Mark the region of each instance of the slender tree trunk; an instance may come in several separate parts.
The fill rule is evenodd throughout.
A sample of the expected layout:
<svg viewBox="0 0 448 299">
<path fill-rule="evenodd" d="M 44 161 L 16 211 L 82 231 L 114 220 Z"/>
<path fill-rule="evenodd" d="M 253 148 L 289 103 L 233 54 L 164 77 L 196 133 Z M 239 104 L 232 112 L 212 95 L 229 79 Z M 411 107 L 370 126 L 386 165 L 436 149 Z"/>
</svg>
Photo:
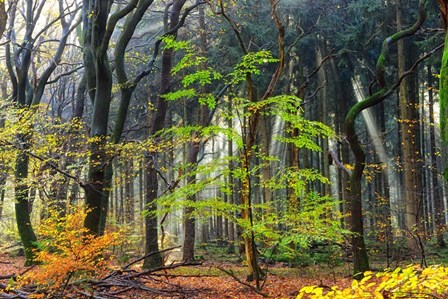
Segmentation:
<svg viewBox="0 0 448 299">
<path fill-rule="evenodd" d="M 380 184 L 379 188 L 381 191 L 377 197 L 378 218 L 379 226 L 378 228 L 379 232 L 378 236 L 379 240 L 386 243 L 386 253 L 389 264 L 390 245 L 394 242 L 393 241 L 392 224 L 391 213 L 390 190 L 389 181 L 389 171 L 394 171 L 393 169 L 391 170 L 389 164 L 388 166 L 388 161 L 381 161 L 386 164 L 382 171 L 380 175 Z M 381 142 L 386 149 L 386 142 L 385 138 L 386 132 L 386 124 L 385 115 L 384 102 L 381 102 L 378 106 L 377 120 L 380 125 L 381 135 Z"/>
<path fill-rule="evenodd" d="M 6 2 L 5 0 L 4 0 L 2 1 L 0 1 L 0 38 L 1 38 L 6 28 L 7 22 Z"/>
<path fill-rule="evenodd" d="M 133 171 L 133 165 L 132 158 L 130 158 L 125 161 L 124 160 L 125 166 L 124 174 L 125 194 L 125 205 L 126 223 L 130 224 L 134 222 L 134 203 L 135 205 L 134 198 L 134 188 L 133 184 L 134 180 Z"/>
<path fill-rule="evenodd" d="M 233 154 L 234 156 L 233 149 L 233 142 L 232 138 L 228 138 L 227 142 L 229 162 L 228 163 L 229 170 L 229 174 L 227 178 L 227 183 L 230 188 L 231 192 L 229 196 L 229 204 L 235 204 L 235 198 L 236 194 L 235 183 L 233 177 L 232 178 L 234 168 L 234 164 L 232 160 Z M 229 221 L 228 231 L 229 241 L 229 252 L 231 253 L 235 252 L 235 239 L 236 241 L 235 234 L 235 223 L 233 221 Z M 229 114 L 233 115 L 232 114 L 232 98 L 229 96 L 227 107 Z M 233 130 L 233 120 L 229 117 L 227 121 L 227 125 L 228 129 Z M 236 212 L 234 212 L 234 216 L 236 219 Z"/>
<path fill-rule="evenodd" d="M 4 202 L 5 195 L 6 181 L 8 175 L 6 167 L 4 165 L 0 165 L 0 220 L 2 219 L 2 215 Z M 7 83 L 6 78 L 4 78 L 0 86 L 1 95 L 1 99 L 3 99 L 3 100 L 7 98 Z M 5 126 L 5 118 L 0 116 L 0 130 L 3 130 Z M 3 4 L 3 10 L 4 8 L 4 2 L 0 4 L 0 19 L 2 16 L 1 7 Z M 5 17 L 6 20 L 6 14 L 4 17 Z"/>
<path fill-rule="evenodd" d="M 146 254 L 159 251 L 158 240 L 158 226 L 157 217 L 155 214 L 157 210 L 157 205 L 155 201 L 157 197 L 158 190 L 158 186 L 157 173 L 155 170 L 155 158 L 150 156 L 146 158 L 145 164 L 146 166 L 146 193 L 145 191 L 146 199 L 146 203 L 147 213 L 153 213 L 145 216 L 145 252 Z M 144 259 L 143 269 L 149 269 L 154 268 L 159 266 L 163 263 L 161 254 L 155 254 L 150 257 Z"/>
<path fill-rule="evenodd" d="M 433 77 L 432 70 L 430 65 L 428 65 L 427 70 L 428 91 L 429 95 L 429 129 L 430 139 L 431 161 L 432 195 L 433 193 L 435 216 L 435 231 L 437 242 L 440 247 L 446 247 L 446 242 L 445 242 L 443 234 L 446 229 L 445 222 L 445 217 L 443 197 L 443 190 L 438 177 L 439 169 L 437 161 L 437 149 L 435 137 L 436 137 L 435 130 L 434 107 L 433 82 Z"/>
<path fill-rule="evenodd" d="M 401 133 L 403 156 L 404 180 L 405 193 L 406 229 L 410 236 L 408 244 L 409 248 L 416 254 L 419 250 L 418 234 L 423 230 L 420 223 L 422 198 L 421 185 L 418 174 L 420 156 L 419 137 L 418 97 L 415 91 L 415 77 L 411 75 L 405 78 L 400 86 L 400 111 Z M 399 40 L 397 44 L 398 48 L 398 70 L 399 76 L 405 72 L 408 66 L 407 57 L 410 53 L 405 51 L 410 49 L 410 44 L 405 44 L 405 40 Z M 401 0 L 396 0 L 397 14 L 397 25 L 399 31 L 403 26 L 403 5 Z"/>
<path fill-rule="evenodd" d="M 183 261 L 190 261 L 194 260 L 195 244 L 195 219 L 193 215 L 192 217 L 192 212 L 194 212 L 194 207 L 187 207 L 185 210 L 184 236 L 183 253 Z M 196 165 L 200 145 L 199 142 L 190 142 L 188 148 L 188 159 L 187 163 L 190 165 Z M 196 175 L 194 169 L 192 171 L 193 175 L 189 175 L 187 178 L 187 185 L 191 185 L 196 183 Z M 194 194 L 188 198 L 189 201 L 196 202 L 196 194 Z"/>
<path fill-rule="evenodd" d="M 157 153 L 149 153 L 146 159 L 147 170 L 146 181 L 146 203 L 148 214 L 145 218 L 146 230 L 146 238 L 145 253 L 158 250 L 158 243 L 157 218 L 156 214 L 157 208 L 155 201 L 157 197 L 158 185 L 158 180 L 156 168 L 157 159 Z M 170 92 L 171 82 L 171 76 L 173 53 L 172 49 L 164 49 L 162 56 L 162 62 L 161 79 L 160 94 L 157 103 L 157 110 L 152 121 L 150 135 L 151 136 L 160 131 L 165 125 L 165 119 L 167 111 L 167 101 L 161 96 Z M 175 28 L 179 22 L 180 13 L 187 0 L 176 0 L 172 5 L 169 20 L 169 29 Z M 156 254 L 145 258 L 143 268 L 151 268 L 162 264 L 162 259 L 160 254 Z"/>
</svg>

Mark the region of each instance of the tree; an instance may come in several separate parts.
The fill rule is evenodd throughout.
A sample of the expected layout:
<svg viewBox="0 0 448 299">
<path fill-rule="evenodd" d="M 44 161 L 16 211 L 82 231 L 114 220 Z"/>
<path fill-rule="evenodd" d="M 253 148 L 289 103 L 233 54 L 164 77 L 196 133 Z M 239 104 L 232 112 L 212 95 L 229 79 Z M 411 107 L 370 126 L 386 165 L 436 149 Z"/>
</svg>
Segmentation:
<svg viewBox="0 0 448 299">
<path fill-rule="evenodd" d="M 112 72 L 108 54 L 112 36 L 117 25 L 122 18 L 127 17 L 125 22 L 126 26 L 120 35 L 115 51 L 116 69 L 122 97 L 116 123 L 115 131 L 112 136 L 112 142 L 119 143 L 132 94 L 138 82 L 128 82 L 126 74 L 124 60 L 125 50 L 138 24 L 154 0 L 133 0 L 123 7 L 117 6 L 115 12 L 111 14 L 112 5 L 109 5 L 109 1 L 101 0 L 91 0 L 83 2 L 83 34 L 84 64 L 89 94 L 93 104 L 92 120 L 90 131 L 90 158 L 89 163 L 88 182 L 84 186 L 86 194 L 86 205 L 90 210 L 85 219 L 85 227 L 93 234 L 103 234 L 107 215 L 110 180 L 112 176 L 112 167 L 110 162 L 111 156 L 106 150 L 106 145 L 108 141 L 108 134 L 109 116 L 112 92 Z"/>
<path fill-rule="evenodd" d="M 418 93 L 416 90 L 415 75 L 411 75 L 404 78 L 400 86 L 399 98 L 401 134 L 401 138 L 403 154 L 404 185 L 405 207 L 406 231 L 410 236 L 408 244 L 410 249 L 414 252 L 418 252 L 420 234 L 422 230 L 421 217 L 422 219 L 422 203 L 421 180 L 418 169 L 421 158 L 419 136 L 420 127 L 419 122 L 419 104 Z M 401 76 L 410 66 L 414 51 L 412 41 L 406 41 L 402 39 L 397 42 L 398 52 L 398 76 Z M 405 7 L 401 0 L 396 0 L 397 18 L 397 29 L 402 31 L 404 20 L 403 11 Z"/>
<path fill-rule="evenodd" d="M 350 188 L 351 217 L 352 245 L 354 265 L 354 274 L 357 275 L 369 269 L 369 263 L 364 238 L 364 231 L 362 207 L 362 186 L 361 181 L 366 162 L 366 155 L 356 132 L 356 119 L 363 110 L 376 105 L 380 103 L 395 90 L 404 78 L 412 72 L 407 71 L 400 76 L 398 83 L 390 87 L 386 85 L 385 72 L 386 61 L 390 45 L 406 37 L 413 35 L 420 27 L 426 17 L 424 7 L 424 1 L 420 1 L 419 6 L 419 17 L 415 24 L 409 28 L 397 32 L 383 41 L 382 50 L 378 58 L 376 68 L 376 82 L 379 88 L 376 92 L 351 107 L 345 118 L 345 129 L 346 137 L 355 158 L 355 163 L 353 171 L 348 171 L 350 178 L 349 184 Z"/>
<path fill-rule="evenodd" d="M 158 153 L 154 152 L 147 153 L 145 161 L 146 165 L 146 197 L 147 213 L 145 217 L 146 229 L 146 239 L 145 252 L 150 253 L 158 250 L 157 218 L 154 213 L 157 209 L 156 201 L 158 194 L 158 175 L 156 167 Z M 166 47 L 162 54 L 162 64 L 160 85 L 158 98 L 155 104 L 155 112 L 150 122 L 149 136 L 153 137 L 165 127 L 165 119 L 168 107 L 168 103 L 165 97 L 171 90 L 172 84 L 173 52 L 172 48 Z M 198 2 L 186 9 L 181 18 L 181 11 L 187 0 L 176 0 L 172 5 L 171 9 L 165 12 L 170 14 L 165 17 L 166 22 L 170 22 L 164 24 L 166 29 L 164 36 L 176 39 L 179 28 L 183 25 L 189 13 L 202 3 Z M 161 255 L 155 254 L 145 258 L 143 268 L 150 268 L 155 267 L 161 264 Z M 161 38 L 156 46 L 157 48 L 163 40 Z"/>
<path fill-rule="evenodd" d="M 2 37 L 4 32 L 6 28 L 7 20 L 6 6 L 6 2 L 7 1 L 4 0 L 0 1 L 0 38 Z"/>
<path fill-rule="evenodd" d="M 448 143 L 448 130 L 447 126 L 448 118 L 448 47 L 447 14 L 448 0 L 439 0 L 442 16 L 444 22 L 445 36 L 445 46 L 443 52 L 440 70 L 440 117 L 441 139 L 443 145 L 446 146 Z M 447 155 L 443 155 L 445 160 L 443 165 L 444 169 L 443 176 L 448 182 L 448 172 Z"/>
<path fill-rule="evenodd" d="M 37 3 L 30 1 L 23 1 L 25 13 L 20 14 L 18 1 L 14 1 L 9 10 L 9 23 L 7 35 L 8 42 L 5 47 L 6 57 L 6 64 L 12 87 L 11 99 L 20 107 L 31 112 L 35 111 L 40 103 L 47 84 L 52 74 L 57 67 L 61 60 L 70 34 L 76 27 L 79 22 L 75 19 L 79 6 L 67 4 L 62 0 L 58 2 L 58 15 L 49 21 L 37 32 L 36 25 L 47 2 L 43 0 Z M 29 131 L 25 129 L 17 135 L 17 141 L 20 145 L 20 150 L 16 158 L 15 173 L 15 201 L 16 217 L 19 234 L 25 250 L 26 264 L 33 263 L 33 249 L 37 239 L 31 224 L 30 213 L 30 205 L 28 196 L 29 188 L 27 181 L 29 165 L 29 157 L 26 151 L 29 149 L 29 141 L 32 135 L 32 126 Z M 60 21 L 61 31 L 59 42 L 48 62 L 48 66 L 42 67 L 39 74 L 34 74 L 34 82 L 31 86 L 31 63 L 36 52 L 42 44 L 38 40 Z M 21 40 L 15 40 L 21 23 L 17 18 L 22 16 L 25 26 Z"/>
<path fill-rule="evenodd" d="M 194 260 L 195 244 L 195 219 L 192 213 L 195 209 L 186 207 L 185 212 L 185 216 L 183 252 L 183 261 L 189 261 Z M 189 113 L 187 121 L 189 125 L 197 125 L 202 128 L 208 126 L 211 120 L 209 107 L 205 104 L 201 104 L 197 98 L 189 106 Z M 187 163 L 190 169 L 187 171 L 191 174 L 187 178 L 187 184 L 193 184 L 196 180 L 196 167 L 198 163 L 198 155 L 200 151 L 205 145 L 199 136 L 193 136 L 193 141 L 188 142 L 188 156 Z M 200 45 L 199 47 L 201 55 L 205 54 L 207 47 L 207 42 L 204 10 L 201 6 L 199 9 L 199 27 Z M 192 194 L 188 200 L 195 202 L 197 194 Z M 202 87 L 201 93 L 207 93 L 207 87 Z M 204 62 L 201 67 L 206 71 L 206 66 Z M 193 135 L 197 135 L 198 133 L 193 133 Z"/>
<path fill-rule="evenodd" d="M 243 141 L 244 145 L 240 153 L 241 162 L 240 166 L 243 174 L 241 178 L 241 190 L 240 201 L 243 207 L 241 214 L 241 219 L 253 226 L 253 215 L 251 193 L 250 170 L 252 166 L 252 160 L 254 153 L 260 121 L 261 110 L 255 108 L 253 112 L 248 116 Z M 245 66 L 244 62 L 241 64 L 244 77 L 245 75 L 247 92 L 249 103 L 254 104 L 265 101 L 273 95 L 276 86 L 285 66 L 285 52 L 284 45 L 285 29 L 279 18 L 277 9 L 278 1 L 272 0 L 270 2 L 272 10 L 272 17 L 278 31 L 277 42 L 279 56 L 277 66 L 263 95 L 258 99 L 250 68 L 244 71 Z M 248 279 L 256 281 L 258 288 L 262 273 L 258 264 L 257 251 L 254 232 L 250 230 L 244 234 L 245 253 L 249 271 Z M 248 60 L 252 59 L 237 24 L 227 15 L 223 1 L 218 0 L 219 12 L 228 22 L 234 33 L 244 54 L 248 56 Z"/>
<path fill-rule="evenodd" d="M 434 112 L 434 104 L 433 81 L 432 67 L 428 64 L 427 71 L 427 78 L 429 93 L 428 91 L 429 107 L 430 145 L 431 151 L 431 172 L 433 195 L 434 200 L 435 218 L 435 233 L 437 240 L 439 246 L 443 248 L 446 247 L 446 243 L 444 239 L 445 221 L 443 203 L 443 191 L 439 182 L 438 161 L 438 157 L 436 147 L 436 140 Z"/>
</svg>

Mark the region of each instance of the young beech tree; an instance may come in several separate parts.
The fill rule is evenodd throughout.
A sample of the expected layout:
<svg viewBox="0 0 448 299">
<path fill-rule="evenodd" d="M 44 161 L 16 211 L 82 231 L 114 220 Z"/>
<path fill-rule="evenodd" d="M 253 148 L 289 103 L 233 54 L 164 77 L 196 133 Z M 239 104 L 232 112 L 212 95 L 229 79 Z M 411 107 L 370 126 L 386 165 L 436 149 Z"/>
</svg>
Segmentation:
<svg viewBox="0 0 448 299">
<path fill-rule="evenodd" d="M 237 24 L 229 17 L 226 11 L 226 7 L 222 0 L 218 0 L 218 5 L 219 9 L 218 13 L 222 15 L 228 22 L 236 36 L 242 51 L 246 56 L 247 61 L 243 61 L 240 65 L 241 69 L 241 75 L 245 77 L 248 98 L 250 103 L 254 104 L 265 101 L 272 96 L 279 79 L 285 67 L 285 44 L 284 40 L 285 34 L 285 29 L 280 20 L 277 9 L 278 1 L 273 0 L 269 1 L 272 9 L 272 17 L 278 32 L 277 39 L 278 55 L 277 66 L 266 89 L 260 99 L 256 93 L 256 87 L 252 77 L 254 71 L 246 63 L 255 57 L 251 56 L 240 31 Z M 240 165 L 243 175 L 241 178 L 241 185 L 240 200 L 243 207 L 241 211 L 241 219 L 253 225 L 251 189 L 251 181 L 249 176 L 256 145 L 258 130 L 260 123 L 260 117 L 262 110 L 255 107 L 252 112 L 248 117 L 245 132 L 243 139 L 244 145 L 240 153 L 241 164 Z M 257 288 L 262 275 L 258 262 L 257 251 L 254 232 L 250 231 L 243 235 L 245 247 L 246 260 L 248 265 L 249 271 L 248 279 L 257 281 Z"/>
</svg>

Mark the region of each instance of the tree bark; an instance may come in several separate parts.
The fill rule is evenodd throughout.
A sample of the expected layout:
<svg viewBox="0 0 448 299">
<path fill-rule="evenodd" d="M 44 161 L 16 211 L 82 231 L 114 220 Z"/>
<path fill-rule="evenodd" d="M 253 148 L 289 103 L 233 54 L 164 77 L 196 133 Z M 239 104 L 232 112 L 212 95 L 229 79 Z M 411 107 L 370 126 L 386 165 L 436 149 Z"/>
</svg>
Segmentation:
<svg viewBox="0 0 448 299">
<path fill-rule="evenodd" d="M 424 0 L 419 1 L 419 17 L 414 25 L 406 29 L 401 30 L 385 39 L 382 46 L 382 50 L 377 60 L 376 71 L 376 80 L 380 89 L 368 97 L 353 105 L 347 114 L 344 122 L 347 140 L 355 157 L 355 165 L 350 178 L 350 194 L 352 207 L 351 222 L 353 235 L 352 238 L 352 247 L 354 259 L 354 274 L 357 275 L 369 269 L 368 257 L 365 248 L 363 230 L 361 181 L 366 159 L 363 148 L 359 141 L 355 127 L 355 120 L 363 110 L 381 103 L 384 99 L 394 91 L 394 88 L 388 90 L 386 85 L 385 70 L 386 59 L 390 45 L 406 37 L 413 35 L 420 27 L 426 18 L 424 7 Z"/>
<path fill-rule="evenodd" d="M 7 20 L 7 15 L 5 7 L 6 7 L 6 1 L 4 0 L 2 1 L 0 1 L 0 38 L 1 38 L 6 28 Z"/>
<path fill-rule="evenodd" d="M 21 151 L 16 158 L 15 173 L 16 182 L 15 183 L 15 211 L 18 229 L 21 240 L 24 247 L 25 257 L 25 267 L 34 263 L 34 250 L 36 249 L 35 242 L 37 242 L 37 238 L 32 227 L 31 216 L 28 193 L 29 187 L 26 182 L 28 175 L 29 158 L 27 154 Z"/>
<path fill-rule="evenodd" d="M 187 207 L 185 210 L 185 219 L 184 228 L 185 232 L 183 248 L 183 261 L 189 261 L 194 260 L 195 244 L 195 219 L 191 213 L 195 211 L 193 207 Z M 193 141 L 188 142 L 188 156 L 187 163 L 190 167 L 189 174 L 187 178 L 187 185 L 196 183 L 196 170 L 198 162 L 198 156 L 200 149 L 204 146 L 204 142 L 197 138 L 199 136 L 192 136 Z M 210 112 L 207 106 L 199 103 L 195 99 L 195 101 L 190 108 L 189 114 L 192 116 L 188 122 L 189 125 L 198 125 L 202 127 L 209 125 L 210 120 L 209 116 Z M 200 51 L 202 55 L 204 55 L 207 47 L 206 32 L 205 19 L 203 7 L 199 7 L 199 23 Z M 186 199 L 194 203 L 197 199 L 195 194 Z M 206 87 L 204 87 L 203 93 L 207 92 Z M 197 114 L 197 118 L 193 117 Z M 194 135 L 198 133 L 193 133 Z"/>
<path fill-rule="evenodd" d="M 442 57 L 440 72 L 439 90 L 440 102 L 440 116 L 441 138 L 442 148 L 447 148 L 448 140 L 447 119 L 448 121 L 448 42 L 447 19 L 447 6 L 448 4 L 446 0 L 439 0 L 444 21 L 445 37 L 445 44 Z M 448 164 L 447 162 L 448 156 L 445 152 L 442 155 L 443 160 L 442 163 L 443 170 L 444 168 L 443 175 L 445 181 L 448 181 Z"/>
<path fill-rule="evenodd" d="M 155 250 L 158 246 L 157 218 L 156 214 L 157 206 L 155 202 L 157 198 L 158 182 L 157 172 L 155 167 L 158 159 L 156 151 L 148 154 L 146 162 L 147 163 L 146 190 L 146 202 L 148 214 L 145 218 L 146 228 L 146 239 L 145 252 L 148 253 Z M 164 49 L 162 56 L 162 65 L 161 76 L 160 93 L 157 102 L 155 115 L 152 121 L 149 136 L 152 136 L 164 128 L 168 105 L 163 95 L 170 92 L 171 84 L 171 75 L 173 55 L 172 49 Z M 168 29 L 174 30 L 179 22 L 181 11 L 187 0 L 176 0 L 172 5 L 170 13 Z M 148 257 L 144 260 L 143 268 L 149 268 L 161 265 L 162 259 L 160 254 L 156 254 Z M 172 33 L 175 37 L 177 34 L 177 29 Z"/>
<path fill-rule="evenodd" d="M 400 99 L 400 111 L 401 135 L 403 154 L 403 163 L 404 175 L 406 226 L 407 233 L 411 235 L 408 239 L 408 246 L 415 254 L 419 252 L 419 247 L 418 236 L 423 230 L 421 223 L 421 209 L 422 203 L 421 182 L 418 174 L 420 169 L 419 162 L 421 158 L 419 144 L 419 125 L 418 106 L 419 104 L 418 97 L 415 91 L 415 77 L 411 75 L 406 77 L 401 83 L 399 95 Z M 405 49 L 410 49 L 410 44 L 401 39 L 397 42 L 398 52 L 398 76 L 401 76 L 407 69 L 410 63 L 407 63 L 409 54 Z M 397 14 L 397 24 L 398 30 L 402 30 L 403 24 L 403 16 L 402 11 L 404 7 L 401 0 L 396 0 Z"/>
<path fill-rule="evenodd" d="M 445 225 L 445 217 L 442 187 L 439 182 L 438 173 L 439 173 L 436 140 L 434 112 L 433 78 L 432 69 L 430 65 L 428 65 L 427 70 L 428 93 L 429 103 L 429 130 L 430 140 L 431 162 L 431 168 L 432 192 L 434 202 L 435 218 L 435 233 L 438 245 L 443 248 L 446 247 L 446 242 L 445 242 L 443 234 L 446 229 Z"/>
</svg>

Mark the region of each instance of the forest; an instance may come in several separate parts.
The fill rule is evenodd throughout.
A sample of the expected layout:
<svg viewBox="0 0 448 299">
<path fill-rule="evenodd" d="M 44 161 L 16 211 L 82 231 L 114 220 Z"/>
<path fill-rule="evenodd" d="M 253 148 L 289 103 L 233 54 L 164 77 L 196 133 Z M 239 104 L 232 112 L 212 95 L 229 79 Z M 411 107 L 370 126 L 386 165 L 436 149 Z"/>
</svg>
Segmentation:
<svg viewBox="0 0 448 299">
<path fill-rule="evenodd" d="M 0 223 L 0 298 L 405 298 L 448 298 L 448 46 L 448 0 L 37 0 L 0 0 Z"/>
</svg>

